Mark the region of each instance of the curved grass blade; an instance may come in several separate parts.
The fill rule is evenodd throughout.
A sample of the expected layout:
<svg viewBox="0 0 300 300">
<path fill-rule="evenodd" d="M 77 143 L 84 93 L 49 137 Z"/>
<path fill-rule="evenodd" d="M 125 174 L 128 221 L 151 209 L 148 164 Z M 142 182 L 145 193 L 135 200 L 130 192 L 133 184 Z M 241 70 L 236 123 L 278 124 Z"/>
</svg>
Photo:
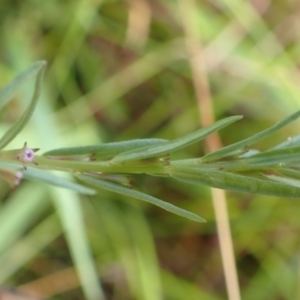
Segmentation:
<svg viewBox="0 0 300 300">
<path fill-rule="evenodd" d="M 293 114 L 271 127 L 256 134 L 255 135 L 238 142 L 222 148 L 203 156 L 200 160 L 202 162 L 206 162 L 211 161 L 225 157 L 229 155 L 230 155 L 238 150 L 240 150 L 244 151 L 244 148 L 249 146 L 258 141 L 272 134 L 290 123 L 300 117 L 300 111 L 297 111 L 297 112 Z"/>
<path fill-rule="evenodd" d="M 180 167 L 182 168 L 169 167 L 169 175 L 181 181 L 198 185 L 204 185 L 217 188 L 255 194 L 264 194 L 279 197 L 296 198 L 300 197 L 300 187 L 297 187 L 280 182 L 278 182 L 267 179 L 258 178 L 231 173 L 223 171 L 207 170 Z"/>
<path fill-rule="evenodd" d="M 13 79 L 11 83 L 10 83 L 0 91 L 0 108 L 4 106 L 18 91 L 18 90 L 22 85 L 25 82 L 36 75 L 41 68 L 43 68 L 45 63 L 44 61 L 39 61 L 34 64 L 30 67 L 24 71 L 22 72 Z"/>
<path fill-rule="evenodd" d="M 147 146 L 151 146 L 165 143 L 168 141 L 163 139 L 150 138 L 148 139 L 138 139 L 127 141 L 116 142 L 97 145 L 93 145 L 77 147 L 74 147 L 55 149 L 47 152 L 42 155 L 47 156 L 63 156 L 84 155 L 88 155 L 95 154 L 92 158 L 99 159 L 109 159 L 120 153 L 139 148 Z"/>
<path fill-rule="evenodd" d="M 135 150 L 122 153 L 114 157 L 111 161 L 113 163 L 118 163 L 149 158 L 154 157 L 165 155 L 183 148 L 202 140 L 209 135 L 234 122 L 241 119 L 243 116 L 233 116 L 221 120 L 205 128 L 200 129 L 194 132 L 180 138 L 168 142 L 161 145 L 140 148 Z"/>
<path fill-rule="evenodd" d="M 87 183 L 96 187 L 101 188 L 113 192 L 123 195 L 132 197 L 137 199 L 142 200 L 160 207 L 168 211 L 186 218 L 199 222 L 205 222 L 205 220 L 199 216 L 193 213 L 180 208 L 156 198 L 138 191 L 129 188 L 113 183 L 91 177 L 87 175 L 77 174 L 76 175 L 79 179 Z"/>
<path fill-rule="evenodd" d="M 0 140 L 0 149 L 4 148 L 9 142 L 13 140 L 18 133 L 22 130 L 27 123 L 31 117 L 35 108 L 40 95 L 43 77 L 44 70 L 46 63 L 47 62 L 40 62 L 40 69 L 37 75 L 34 91 L 31 101 L 28 107 L 24 113 L 18 121 L 4 134 Z"/>
</svg>

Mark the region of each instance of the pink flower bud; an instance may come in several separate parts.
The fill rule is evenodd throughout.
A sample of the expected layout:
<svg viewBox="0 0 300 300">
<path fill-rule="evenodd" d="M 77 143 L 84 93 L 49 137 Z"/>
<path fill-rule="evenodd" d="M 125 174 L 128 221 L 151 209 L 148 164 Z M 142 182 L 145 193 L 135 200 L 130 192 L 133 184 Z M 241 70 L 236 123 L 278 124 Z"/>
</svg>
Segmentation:
<svg viewBox="0 0 300 300">
<path fill-rule="evenodd" d="M 23 161 L 24 162 L 32 162 L 34 158 L 35 154 L 33 150 L 30 148 L 26 147 L 23 151 L 19 157 L 19 159 Z"/>
<path fill-rule="evenodd" d="M 24 169 L 27 170 L 26 163 L 30 162 L 34 162 L 32 163 L 37 164 L 34 160 L 35 152 L 39 150 L 38 148 L 31 148 L 27 147 L 27 142 L 25 142 L 21 153 L 17 156 L 17 159 L 23 162 Z"/>
</svg>

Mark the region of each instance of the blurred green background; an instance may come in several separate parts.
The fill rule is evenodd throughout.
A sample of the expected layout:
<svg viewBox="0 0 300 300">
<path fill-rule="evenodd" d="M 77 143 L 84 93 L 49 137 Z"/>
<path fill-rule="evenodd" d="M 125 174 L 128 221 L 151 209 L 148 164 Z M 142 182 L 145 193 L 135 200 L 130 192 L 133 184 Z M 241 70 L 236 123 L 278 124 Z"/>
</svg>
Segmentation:
<svg viewBox="0 0 300 300">
<path fill-rule="evenodd" d="M 190 16 L 203 48 L 201 55 L 206 65 L 216 119 L 237 114 L 244 114 L 244 119 L 219 132 L 223 143 L 227 145 L 265 129 L 300 108 L 299 54 L 300 50 L 300 4 L 298 0 L 280 1 L 258 0 L 247 1 L 231 0 L 195 1 L 189 0 L 60 0 L 43 1 L 33 0 L 2 0 L 0 6 L 0 87 L 5 86 L 12 78 L 38 60 L 47 60 L 48 64 L 42 97 L 30 123 L 8 148 L 21 148 L 25 141 L 44 152 L 53 148 L 76 146 L 150 137 L 173 139 L 197 129 L 200 123 L 190 67 L 186 54 L 185 37 L 181 9 L 186 5 L 194 5 L 194 14 Z M 204 224 L 195 223 L 138 201 L 102 191 L 92 197 L 82 196 L 72 192 L 26 180 L 13 191 L 6 182 L 0 181 L 0 291 L 1 299 L 18 299 L 16 293 L 46 299 L 150 299 L 190 299 L 219 300 L 227 298 L 214 213 L 209 189 L 185 184 L 166 178 L 135 176 L 135 185 L 138 189 L 198 214 L 209 221 Z M 294 200 L 227 192 L 227 197 L 235 254 L 242 299 L 300 299 L 300 231 L 299 202 Z M 22 114 L 33 88 L 29 84 L 9 104 L 1 114 L 1 134 Z M 261 151 L 299 132 L 297 122 L 257 145 Z M 200 143 L 178 153 L 178 157 L 196 157 L 204 154 L 204 145 Z"/>
</svg>

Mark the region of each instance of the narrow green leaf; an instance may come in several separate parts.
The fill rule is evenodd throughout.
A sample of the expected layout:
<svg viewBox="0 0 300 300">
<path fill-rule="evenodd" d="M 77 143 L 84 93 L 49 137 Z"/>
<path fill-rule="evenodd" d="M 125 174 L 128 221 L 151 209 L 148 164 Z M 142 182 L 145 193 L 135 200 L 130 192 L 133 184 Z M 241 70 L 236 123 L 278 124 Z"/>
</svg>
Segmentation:
<svg viewBox="0 0 300 300">
<path fill-rule="evenodd" d="M 299 180 L 292 178 L 283 177 L 275 175 L 264 175 L 268 178 L 274 181 L 285 184 L 292 186 L 294 186 L 300 188 L 300 180 Z"/>
<path fill-rule="evenodd" d="M 49 198 L 44 196 L 46 191 L 45 186 L 38 185 L 34 187 L 34 183 L 29 183 L 26 185 L 22 185 L 11 194 L 7 202 L 2 204 L 0 212 L 0 226 L 1 230 L 0 239 L 0 257 L 2 257 L 4 251 L 8 251 L 11 247 L 13 243 L 21 238 L 28 232 L 41 220 L 42 216 L 45 216 L 45 211 L 49 212 Z M 3 298 L 1 294 L 0 299 Z"/>
<path fill-rule="evenodd" d="M 299 169 L 283 168 L 278 168 L 277 170 L 276 168 L 276 173 L 277 173 L 286 177 L 288 177 L 300 180 L 300 171 Z"/>
<path fill-rule="evenodd" d="M 48 184 L 54 185 L 57 186 L 76 191 L 77 192 L 84 194 L 92 195 L 96 193 L 95 190 L 92 189 L 75 182 L 73 182 L 64 178 L 48 172 L 36 169 L 31 168 L 27 168 L 27 170 L 23 172 L 23 177 L 27 179 L 42 181 Z"/>
<path fill-rule="evenodd" d="M 0 161 L 0 168 L 16 171 L 21 171 L 23 176 L 23 178 L 28 179 L 39 180 L 49 184 L 69 189 L 79 192 L 79 193 L 91 195 L 95 194 L 94 190 L 88 187 L 82 185 L 78 183 L 73 182 L 59 176 L 52 172 L 52 173 L 42 170 L 34 168 L 29 167 L 25 170 L 17 164 L 9 162 L 4 162 Z"/>
<path fill-rule="evenodd" d="M 22 72 L 13 79 L 11 83 L 10 83 L 0 91 L 0 108 L 4 106 L 18 91 L 22 84 L 37 74 L 39 70 L 44 67 L 45 63 L 44 61 L 39 61 L 34 64 L 24 71 Z"/>
<path fill-rule="evenodd" d="M 286 164 L 299 164 L 300 162 L 300 148 L 299 146 L 297 147 L 281 148 L 264 152 L 259 153 L 252 156 L 246 159 L 245 160 L 249 166 L 270 166 L 274 165 L 283 166 Z"/>
<path fill-rule="evenodd" d="M 43 77 L 44 70 L 46 63 L 47 62 L 40 62 L 39 64 L 40 68 L 36 79 L 34 91 L 31 101 L 28 107 L 24 113 L 18 121 L 4 134 L 0 140 L 0 149 L 4 148 L 7 144 L 13 140 L 18 133 L 22 130 L 29 120 L 30 119 L 35 108 L 40 95 Z"/>
<path fill-rule="evenodd" d="M 279 149 L 284 148 L 300 146 L 300 135 L 296 135 L 298 136 L 290 137 L 285 141 L 281 143 L 270 149 L 271 150 Z M 268 149 L 267 151 L 269 151 Z"/>
<path fill-rule="evenodd" d="M 72 259 L 81 287 L 84 291 L 84 299 L 89 300 L 105 300 L 100 281 L 94 256 L 89 242 L 89 238 L 84 217 L 84 212 L 81 201 L 77 194 L 65 189 L 58 189 L 54 188 L 49 190 L 52 197 L 63 228 L 64 234 Z"/>
<path fill-rule="evenodd" d="M 255 135 L 238 142 L 222 148 L 216 151 L 209 153 L 201 158 L 201 162 L 206 162 L 216 160 L 226 156 L 230 155 L 236 151 L 239 150 L 244 151 L 244 148 L 249 146 L 258 141 L 272 134 L 290 123 L 300 117 L 300 111 L 297 111 L 297 112 L 293 114 L 285 119 L 279 122 L 273 126 L 263 131 L 262 131 Z"/>
<path fill-rule="evenodd" d="M 120 174 L 99 173 L 94 173 L 88 172 L 90 173 L 85 173 L 92 177 L 107 181 L 119 184 L 119 185 L 123 185 L 131 188 L 132 186 L 133 181 L 132 176 L 128 175 Z"/>
<path fill-rule="evenodd" d="M 270 195 L 279 197 L 296 198 L 300 197 L 300 188 L 279 182 L 272 181 L 267 179 L 258 178 L 247 176 L 235 174 L 223 171 L 207 170 L 203 170 L 199 168 L 169 167 L 169 174 L 173 177 L 181 181 L 193 184 L 202 185 L 228 190 L 231 190 L 248 193 Z"/>
<path fill-rule="evenodd" d="M 62 231 L 60 223 L 56 213 L 54 212 L 48 217 L 49 211 L 47 213 L 47 217 L 44 216 L 32 228 L 31 226 L 29 231 L 25 230 L 26 234 L 20 234 L 16 241 L 11 245 L 8 248 L 0 257 L 0 284 L 3 285 L 16 273 L 30 261 L 32 260 L 47 247 L 53 243 L 58 238 L 62 235 Z M 19 228 L 24 230 L 26 222 L 23 224 L 18 224 Z M 8 216 L 12 219 L 19 217 L 11 214 Z M 29 218 L 33 217 L 31 216 L 37 212 L 29 212 L 29 214 Z M 18 205 L 13 213 L 21 209 Z M 40 202 L 35 204 L 40 207 Z M 24 205 L 28 205 L 26 201 L 25 201 Z M 24 200 L 20 197 L 21 202 Z M 7 228 L 7 224 L 3 225 Z M 2 237 L 3 235 L 3 229 L 2 231 Z"/>
<path fill-rule="evenodd" d="M 13 163 L 5 162 L 1 162 L 0 160 L 0 168 L 5 170 L 5 169 L 22 172 L 22 177 L 26 179 L 30 179 L 42 181 L 48 184 L 49 184 L 69 189 L 79 192 L 79 193 L 91 195 L 95 194 L 94 190 L 88 187 L 82 185 L 78 183 L 73 182 L 59 176 L 54 173 L 51 173 L 47 171 L 42 170 L 29 167 L 27 167 L 27 170 L 22 169 L 19 165 Z"/>
<path fill-rule="evenodd" d="M 141 200 L 145 201 L 160 207 L 168 211 L 173 213 L 190 219 L 194 221 L 201 222 L 205 222 L 205 220 L 199 216 L 195 214 L 175 206 L 169 203 L 135 190 L 113 183 L 91 177 L 87 175 L 77 174 L 76 175 L 79 179 L 87 183 L 100 188 L 113 192 L 123 195 L 132 197 Z"/>
<path fill-rule="evenodd" d="M 260 170 L 272 167 L 277 169 L 281 169 L 285 166 L 289 166 L 300 165 L 300 147 L 278 148 L 264 152 L 260 152 L 249 156 L 231 160 L 227 160 L 214 162 L 202 162 L 197 159 L 190 159 L 184 160 L 172 161 L 172 165 L 175 167 L 186 167 L 207 169 L 229 171 L 243 171 Z"/>
<path fill-rule="evenodd" d="M 200 129 L 194 132 L 180 138 L 168 142 L 161 145 L 157 145 L 153 146 L 140 148 L 135 150 L 122 153 L 114 157 L 111 161 L 113 163 L 117 163 L 129 161 L 138 160 L 159 156 L 169 154 L 167 153 L 173 152 L 188 146 L 201 140 L 202 140 L 209 135 L 234 122 L 241 119 L 243 116 L 233 116 L 221 120 L 205 128 Z"/>
<path fill-rule="evenodd" d="M 286 166 L 295 165 L 300 165 L 300 147 L 290 147 L 288 148 L 281 148 L 258 153 L 248 157 L 233 160 L 203 163 L 198 160 L 198 162 L 194 160 L 187 161 L 186 166 L 188 162 L 190 167 L 195 167 L 210 169 L 229 171 L 242 171 L 261 170 L 269 168 L 281 168 Z M 173 166 L 184 166 L 184 161 L 175 161 Z"/>
<path fill-rule="evenodd" d="M 47 152 L 42 155 L 46 156 L 65 156 L 84 155 L 88 155 L 95 154 L 92 158 L 99 159 L 109 159 L 120 153 L 138 148 L 166 143 L 168 140 L 160 139 L 151 138 L 147 139 L 138 139 L 126 141 L 116 142 L 97 145 L 93 145 L 77 147 L 74 147 L 55 149 Z"/>
</svg>

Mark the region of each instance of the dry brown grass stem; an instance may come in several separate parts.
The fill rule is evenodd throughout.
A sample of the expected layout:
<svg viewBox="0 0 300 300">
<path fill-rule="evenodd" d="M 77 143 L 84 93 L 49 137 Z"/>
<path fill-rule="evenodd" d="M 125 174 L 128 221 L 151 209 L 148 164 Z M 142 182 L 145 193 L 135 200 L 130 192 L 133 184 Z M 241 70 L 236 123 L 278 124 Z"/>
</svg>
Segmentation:
<svg viewBox="0 0 300 300">
<path fill-rule="evenodd" d="M 214 122 L 214 116 L 212 100 L 210 90 L 205 64 L 203 60 L 203 53 L 200 36 L 199 29 L 195 21 L 197 17 L 197 6 L 194 0 L 179 0 L 179 9 L 181 13 L 183 28 L 185 36 L 187 54 L 191 69 L 193 82 L 196 94 L 199 111 L 199 115 L 201 120 L 201 126 L 206 127 Z M 226 284 L 228 295 L 230 300 L 240 300 L 240 292 L 235 262 L 233 245 L 228 214 L 225 191 L 218 189 L 211 189 L 214 208 L 216 218 L 218 235 L 220 246 Z M 207 151 L 212 151 L 216 150 L 222 146 L 221 141 L 218 134 L 213 134 L 206 139 L 206 145 Z"/>
<path fill-rule="evenodd" d="M 128 23 L 126 37 L 125 45 L 136 50 L 141 50 L 144 46 L 148 38 L 148 34 L 151 20 L 151 9 L 149 4 L 147 0 L 127 0 L 129 5 L 128 16 Z"/>
<path fill-rule="evenodd" d="M 34 281 L 28 283 L 18 287 L 18 291 L 32 297 L 52 297 L 55 295 L 63 293 L 76 288 L 80 287 L 80 283 L 78 277 L 74 268 L 68 268 L 43 277 Z"/>
</svg>

